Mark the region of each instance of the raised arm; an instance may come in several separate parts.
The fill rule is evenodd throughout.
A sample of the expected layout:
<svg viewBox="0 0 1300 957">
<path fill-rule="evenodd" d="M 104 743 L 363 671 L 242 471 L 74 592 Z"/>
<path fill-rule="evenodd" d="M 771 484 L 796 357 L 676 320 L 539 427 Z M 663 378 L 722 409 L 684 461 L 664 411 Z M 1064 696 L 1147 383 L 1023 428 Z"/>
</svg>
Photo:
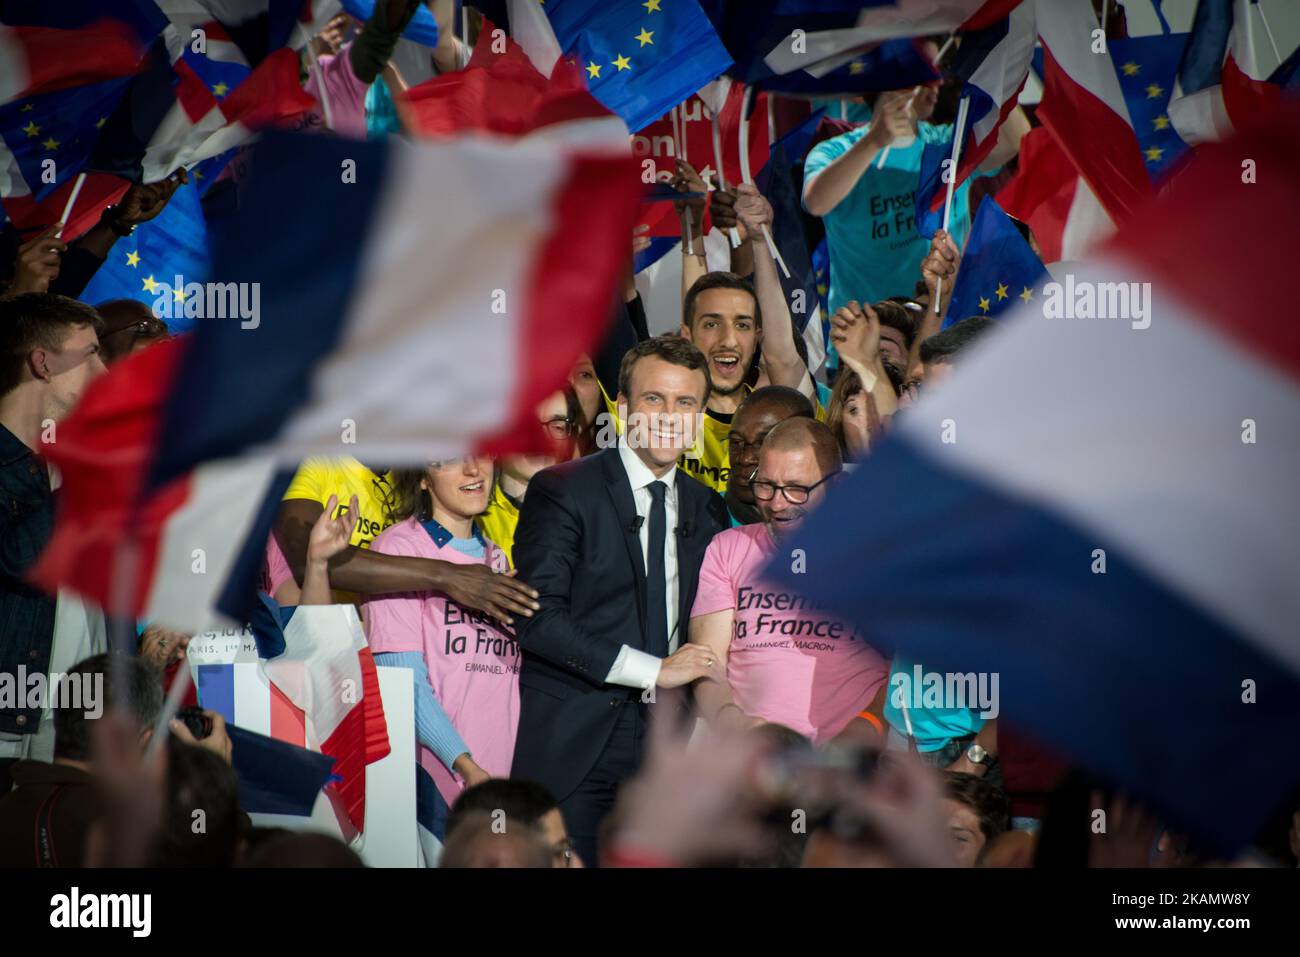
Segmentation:
<svg viewBox="0 0 1300 957">
<path fill-rule="evenodd" d="M 679 192 L 701 193 L 700 196 L 673 201 L 681 227 L 682 283 L 681 296 L 683 303 L 687 293 L 696 280 L 708 272 L 707 260 L 705 255 L 703 223 L 705 207 L 705 198 L 708 188 L 694 167 L 678 159 L 672 185 Z"/>
<path fill-rule="evenodd" d="M 803 193 L 804 206 L 813 216 L 824 216 L 830 212 L 848 195 L 882 150 L 900 136 L 911 135 L 913 131 L 911 114 L 908 107 L 911 92 L 905 90 L 882 94 L 877 101 L 868 132 L 814 176 L 805 182 Z"/>
<path fill-rule="evenodd" d="M 939 332 L 950 300 L 954 281 L 960 264 L 960 254 L 950 236 L 943 229 L 937 229 L 932 238 L 929 252 L 921 264 L 921 272 L 929 294 L 929 302 L 924 316 L 914 338 L 905 379 L 909 381 L 915 368 L 919 363 L 920 346 L 925 339 Z M 940 311 L 935 311 L 936 290 L 941 282 L 943 291 Z"/>
<path fill-rule="evenodd" d="M 772 384 L 798 388 L 807 370 L 794 345 L 793 322 L 773 257 L 763 234 L 763 227 L 771 228 L 773 213 L 771 205 L 753 184 L 737 185 L 736 213 L 746 227 L 754 264 L 755 291 L 762 318 L 762 344 L 763 362 Z"/>
</svg>

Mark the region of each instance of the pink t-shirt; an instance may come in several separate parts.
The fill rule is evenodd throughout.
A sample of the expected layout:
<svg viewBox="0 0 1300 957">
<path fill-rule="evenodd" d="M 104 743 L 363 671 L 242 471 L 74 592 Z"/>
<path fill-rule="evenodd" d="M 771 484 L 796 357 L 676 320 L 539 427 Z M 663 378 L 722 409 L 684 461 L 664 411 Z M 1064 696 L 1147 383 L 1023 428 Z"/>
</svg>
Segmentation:
<svg viewBox="0 0 1300 957">
<path fill-rule="evenodd" d="M 510 775 L 519 715 L 519 649 L 512 631 L 484 613 L 466 609 L 440 593 L 422 592 L 370 597 L 362 607 L 369 645 L 374 653 L 420 652 L 424 655 L 435 695 L 479 766 L 494 776 Z M 503 551 L 488 542 L 485 559 L 473 559 L 449 545 L 439 548 L 424 527 L 411 518 L 385 530 L 371 544 L 372 552 L 437 559 L 462 564 L 484 563 L 498 571 L 509 570 Z M 420 764 L 430 773 L 445 800 L 451 805 L 464 786 L 429 750 L 420 745 Z"/>
<path fill-rule="evenodd" d="M 726 529 L 713 538 L 703 559 L 692 618 L 730 609 L 735 613 L 726 674 L 737 705 L 747 714 L 790 727 L 820 744 L 838 734 L 858 712 L 867 707 L 888 674 L 888 663 L 847 623 L 812 606 L 801 596 L 759 579 L 758 574 L 777 548 L 765 524 L 757 524 Z"/>
<path fill-rule="evenodd" d="M 342 137 L 363 140 L 367 137 L 365 106 L 365 97 L 370 85 L 361 82 L 352 69 L 349 56 L 350 43 L 344 45 L 337 55 L 322 55 L 318 59 L 321 80 L 329 99 L 334 131 Z M 319 129 L 325 126 L 324 108 L 316 71 L 309 69 L 304 89 L 321 104 L 319 109 L 306 111 L 303 126 L 310 129 Z"/>
</svg>

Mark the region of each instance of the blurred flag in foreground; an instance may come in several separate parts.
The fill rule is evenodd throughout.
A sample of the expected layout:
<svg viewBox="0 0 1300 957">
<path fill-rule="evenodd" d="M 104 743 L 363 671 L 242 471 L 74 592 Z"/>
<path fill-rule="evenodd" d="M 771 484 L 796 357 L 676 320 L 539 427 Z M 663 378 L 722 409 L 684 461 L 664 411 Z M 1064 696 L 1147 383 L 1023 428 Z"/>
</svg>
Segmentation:
<svg viewBox="0 0 1300 957">
<path fill-rule="evenodd" d="M 417 144 L 352 142 L 280 133 L 259 143 L 246 202 L 216 238 L 211 282 L 186 284 L 185 299 L 203 302 L 193 334 L 141 351 L 93 383 L 46 453 L 64 476 L 60 516 L 37 573 L 42 582 L 67 586 L 121 613 L 196 632 L 211 624 L 214 609 L 243 620 L 278 495 L 277 462 L 290 470 L 304 457 L 349 455 L 397 464 L 537 449 L 536 404 L 562 385 L 580 353 L 591 350 L 604 330 L 639 200 L 638 168 L 632 157 L 588 156 L 548 142 L 499 144 L 479 139 Z"/>
<path fill-rule="evenodd" d="M 1293 110 L 1244 137 L 1206 146 L 1178 179 L 1194 202 L 1154 202 L 1090 263 L 1080 265 L 1043 299 L 1019 306 L 960 362 L 952 377 L 899 416 L 889 436 L 787 543 L 807 564 L 776 561 L 767 573 L 859 625 L 871 640 L 941 673 L 999 675 L 1001 714 L 1078 764 L 1153 807 L 1169 827 L 1220 853 L 1244 847 L 1300 780 L 1300 645 L 1297 641 L 1300 507 L 1294 489 L 1294 452 L 1300 445 L 1300 344 L 1290 315 L 1276 307 L 1277 276 L 1288 274 L 1297 231 L 1291 211 L 1300 206 L 1300 116 Z M 1225 190 L 1222 183 L 1240 180 L 1242 155 L 1280 173 L 1243 189 Z"/>
</svg>

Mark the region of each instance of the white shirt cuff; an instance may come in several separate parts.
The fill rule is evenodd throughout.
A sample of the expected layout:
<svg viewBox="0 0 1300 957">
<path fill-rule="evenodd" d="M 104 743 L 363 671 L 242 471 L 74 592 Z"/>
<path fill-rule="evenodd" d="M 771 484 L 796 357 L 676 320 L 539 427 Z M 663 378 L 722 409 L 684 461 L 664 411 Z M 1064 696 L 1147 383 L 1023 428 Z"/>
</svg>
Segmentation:
<svg viewBox="0 0 1300 957">
<path fill-rule="evenodd" d="M 606 679 L 606 683 L 647 690 L 656 685 L 662 661 L 659 658 L 624 644 L 621 649 Z"/>
</svg>

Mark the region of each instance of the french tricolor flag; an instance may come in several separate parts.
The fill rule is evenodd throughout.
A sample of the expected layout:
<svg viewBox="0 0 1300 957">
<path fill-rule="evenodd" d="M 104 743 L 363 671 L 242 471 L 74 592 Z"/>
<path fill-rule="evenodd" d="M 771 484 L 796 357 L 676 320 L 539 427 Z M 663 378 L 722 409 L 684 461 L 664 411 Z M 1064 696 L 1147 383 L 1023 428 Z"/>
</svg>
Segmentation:
<svg viewBox="0 0 1300 957">
<path fill-rule="evenodd" d="M 1180 136 L 1190 144 L 1223 139 L 1237 127 L 1266 119 L 1278 107 L 1285 85 L 1294 88 L 1298 66 L 1296 45 L 1282 50 L 1261 5 L 1255 0 L 1208 0 L 1199 4 L 1180 67 L 1174 94 L 1168 108 L 1169 119 Z"/>
<path fill-rule="evenodd" d="M 75 29 L 0 24 L 0 104 L 23 97 L 135 74 L 139 69 L 144 50 L 134 29 L 116 20 L 105 18 Z"/>
<path fill-rule="evenodd" d="M 778 561 L 768 572 L 858 624 L 874 643 L 901 650 L 931 671 L 999 674 L 1001 713 L 1023 729 L 1154 808 L 1169 828 L 1227 853 L 1247 845 L 1300 780 L 1300 643 L 1297 639 L 1300 506 L 1295 479 L 1300 436 L 1300 346 L 1291 311 L 1278 307 L 1278 277 L 1290 274 L 1300 199 L 1300 116 L 1294 108 L 1248 136 L 1206 147 L 1180 175 L 1180 196 L 1151 203 L 1093 260 L 1062 279 L 1055 307 L 1037 299 L 1019 307 L 957 364 L 953 377 L 896 418 L 892 433 L 789 542 L 808 557 L 805 575 Z M 1243 155 L 1278 174 L 1239 188 Z"/>
<path fill-rule="evenodd" d="M 965 33 L 953 61 L 953 72 L 963 80 L 961 96 L 965 102 L 965 125 L 956 169 L 947 174 L 944 163 L 952 154 L 952 145 L 936 144 L 927 146 L 924 152 L 916 197 L 922 234 L 929 235 L 940 225 L 939 217 L 945 202 L 948 178 L 957 186 L 966 180 L 994 149 L 1003 123 L 1016 107 L 1030 70 L 1037 38 L 1035 4 L 1026 3 L 1017 6 L 1004 17 L 981 29 Z"/>
<path fill-rule="evenodd" d="M 1140 203 L 1152 196 L 1153 189 L 1109 51 L 1093 53 L 1092 33 L 1099 26 L 1089 3 L 1038 2 L 1037 23 L 1044 51 L 1044 90 L 1036 116 L 1050 130 L 1112 220 L 1123 224 Z"/>
<path fill-rule="evenodd" d="M 333 786 L 344 814 L 356 832 L 365 829 L 365 767 L 389 754 L 387 727 L 375 666 L 355 607 L 351 605 L 297 607 L 283 628 L 283 650 L 267 659 L 258 658 L 260 651 L 252 636 L 235 636 L 233 654 L 220 646 L 233 641 L 215 636 L 199 639 L 190 657 L 202 706 L 221 713 L 229 724 L 334 758 L 333 774 L 340 780 Z"/>
<path fill-rule="evenodd" d="M 307 456 L 355 455 L 372 462 L 422 463 L 470 454 L 537 450 L 536 404 L 563 384 L 580 353 L 592 351 L 604 331 L 638 206 L 639 168 L 632 156 L 582 153 L 548 139 L 524 142 L 461 138 L 436 143 L 362 142 L 280 133 L 267 136 L 254 153 L 256 175 L 214 250 L 213 284 L 191 291 L 205 300 L 194 333 L 133 355 L 95 382 L 43 452 L 63 475 L 59 520 L 35 575 L 48 586 L 64 585 L 127 617 L 144 616 L 191 633 L 211 627 L 215 612 L 243 621 L 285 475 Z"/>
</svg>

